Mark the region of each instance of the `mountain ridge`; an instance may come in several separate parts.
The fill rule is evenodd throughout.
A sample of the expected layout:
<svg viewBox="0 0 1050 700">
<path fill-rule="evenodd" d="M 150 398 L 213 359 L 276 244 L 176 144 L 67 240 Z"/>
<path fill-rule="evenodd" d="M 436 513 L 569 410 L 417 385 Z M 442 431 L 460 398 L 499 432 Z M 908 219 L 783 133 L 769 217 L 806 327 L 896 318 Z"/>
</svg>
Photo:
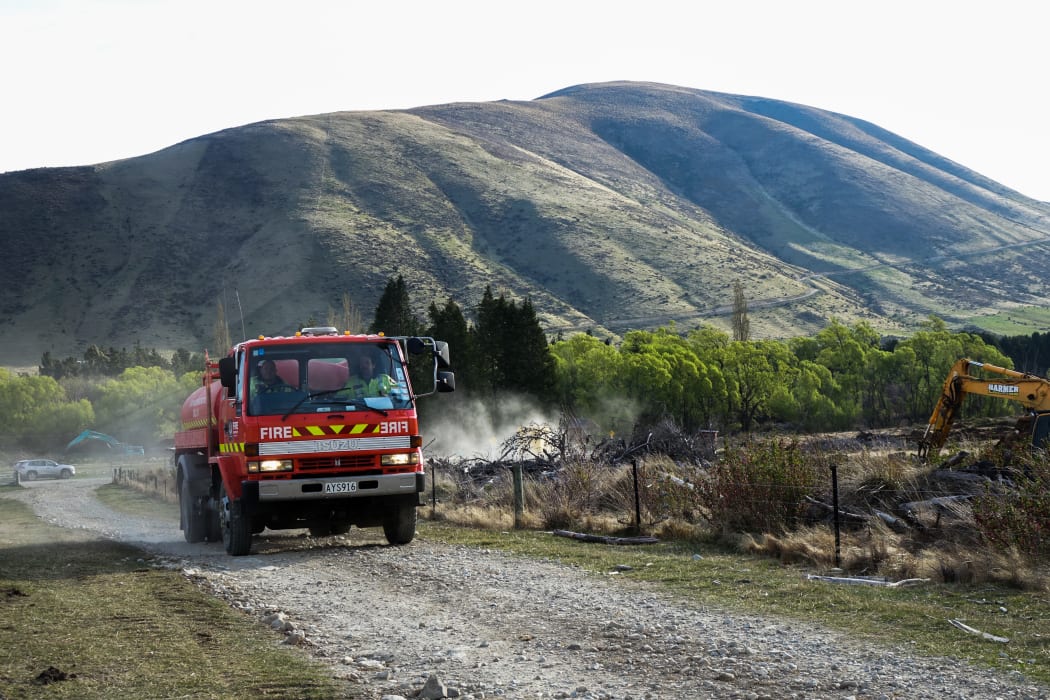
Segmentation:
<svg viewBox="0 0 1050 700">
<path fill-rule="evenodd" d="M 0 290 L 0 324 L 10 342 L 0 350 L 0 364 L 34 363 L 45 350 L 57 356 L 78 355 L 87 344 L 197 349 L 210 346 L 219 302 L 231 327 L 251 335 L 287 333 L 311 319 L 323 321 L 347 293 L 368 320 L 387 278 L 404 275 L 418 313 L 451 297 L 469 313 L 487 285 L 514 298 L 529 297 L 549 333 L 583 331 L 615 335 L 634 327 L 710 323 L 727 329 L 733 282 L 744 283 L 756 337 L 784 337 L 816 331 L 830 320 L 867 321 L 883 333 L 908 333 L 932 313 L 961 326 L 1027 307 L 1050 307 L 1050 289 L 1038 261 L 1050 247 L 1050 208 L 869 122 L 803 105 L 652 83 L 614 82 L 572 86 L 526 102 L 458 103 L 401 110 L 333 113 L 259 122 L 187 140 L 152 154 L 88 167 L 40 169 L 0 175 L 0 236 L 20 283 Z"/>
</svg>

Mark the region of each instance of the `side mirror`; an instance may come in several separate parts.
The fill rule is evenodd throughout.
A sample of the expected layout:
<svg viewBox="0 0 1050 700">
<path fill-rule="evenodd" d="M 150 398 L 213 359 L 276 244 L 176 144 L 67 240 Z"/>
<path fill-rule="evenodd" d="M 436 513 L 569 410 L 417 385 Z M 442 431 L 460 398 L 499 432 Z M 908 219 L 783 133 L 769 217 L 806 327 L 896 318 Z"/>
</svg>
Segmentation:
<svg viewBox="0 0 1050 700">
<path fill-rule="evenodd" d="M 436 381 L 437 391 L 445 393 L 455 391 L 455 378 L 453 372 L 445 371 L 437 372 Z"/>
<path fill-rule="evenodd" d="M 235 392 L 237 377 L 236 357 L 224 357 L 219 360 L 218 364 L 220 380 L 221 385 L 228 390 L 231 395 Z"/>
<path fill-rule="evenodd" d="M 450 367 L 450 359 L 448 343 L 443 341 L 434 341 L 434 354 L 439 368 L 446 369 Z"/>
</svg>

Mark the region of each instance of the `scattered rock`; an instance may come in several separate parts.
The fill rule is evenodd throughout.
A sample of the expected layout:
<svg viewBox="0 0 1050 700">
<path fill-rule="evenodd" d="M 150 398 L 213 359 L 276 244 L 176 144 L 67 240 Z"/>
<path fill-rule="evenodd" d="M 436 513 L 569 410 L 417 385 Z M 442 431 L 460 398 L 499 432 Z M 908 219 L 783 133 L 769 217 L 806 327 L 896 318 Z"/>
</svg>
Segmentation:
<svg viewBox="0 0 1050 700">
<path fill-rule="evenodd" d="M 438 679 L 436 675 L 431 674 L 424 685 L 418 696 L 423 700 L 439 700 L 448 697 L 446 686 Z"/>
</svg>

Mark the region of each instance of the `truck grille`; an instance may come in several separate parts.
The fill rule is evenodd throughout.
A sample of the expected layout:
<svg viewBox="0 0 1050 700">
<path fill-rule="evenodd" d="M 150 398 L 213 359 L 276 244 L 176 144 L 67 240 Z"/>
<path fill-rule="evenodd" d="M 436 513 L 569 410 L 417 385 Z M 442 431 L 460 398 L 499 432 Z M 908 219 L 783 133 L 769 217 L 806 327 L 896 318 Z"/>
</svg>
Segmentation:
<svg viewBox="0 0 1050 700">
<path fill-rule="evenodd" d="M 323 457 L 300 459 L 297 466 L 300 471 L 321 471 L 357 469 L 369 469 L 376 466 L 377 458 L 373 455 L 349 455 L 336 458 L 332 457 Z"/>
</svg>

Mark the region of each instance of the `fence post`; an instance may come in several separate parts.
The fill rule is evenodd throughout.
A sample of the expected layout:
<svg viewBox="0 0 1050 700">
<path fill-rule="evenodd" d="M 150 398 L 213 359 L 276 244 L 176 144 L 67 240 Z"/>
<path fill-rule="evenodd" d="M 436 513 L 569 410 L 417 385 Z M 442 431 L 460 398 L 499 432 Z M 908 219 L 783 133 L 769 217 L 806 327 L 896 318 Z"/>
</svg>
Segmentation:
<svg viewBox="0 0 1050 700">
<path fill-rule="evenodd" d="M 513 481 L 514 517 L 514 528 L 519 530 L 522 526 L 524 506 L 523 471 L 522 463 L 520 461 L 511 466 Z"/>
<path fill-rule="evenodd" d="M 431 483 L 432 487 L 431 500 L 431 517 L 436 517 L 436 463 L 433 459 L 431 462 Z"/>
<path fill-rule="evenodd" d="M 635 534 L 641 534 L 640 501 L 640 491 L 638 469 L 637 458 L 633 457 L 631 460 L 633 476 L 634 499 L 635 515 L 634 519 L 635 529 Z"/>
<path fill-rule="evenodd" d="M 841 564 L 840 549 L 840 523 L 839 500 L 839 492 L 837 474 L 837 465 L 831 464 L 830 466 L 832 481 L 833 513 L 835 540 L 834 562 L 836 568 L 840 568 Z"/>
</svg>

